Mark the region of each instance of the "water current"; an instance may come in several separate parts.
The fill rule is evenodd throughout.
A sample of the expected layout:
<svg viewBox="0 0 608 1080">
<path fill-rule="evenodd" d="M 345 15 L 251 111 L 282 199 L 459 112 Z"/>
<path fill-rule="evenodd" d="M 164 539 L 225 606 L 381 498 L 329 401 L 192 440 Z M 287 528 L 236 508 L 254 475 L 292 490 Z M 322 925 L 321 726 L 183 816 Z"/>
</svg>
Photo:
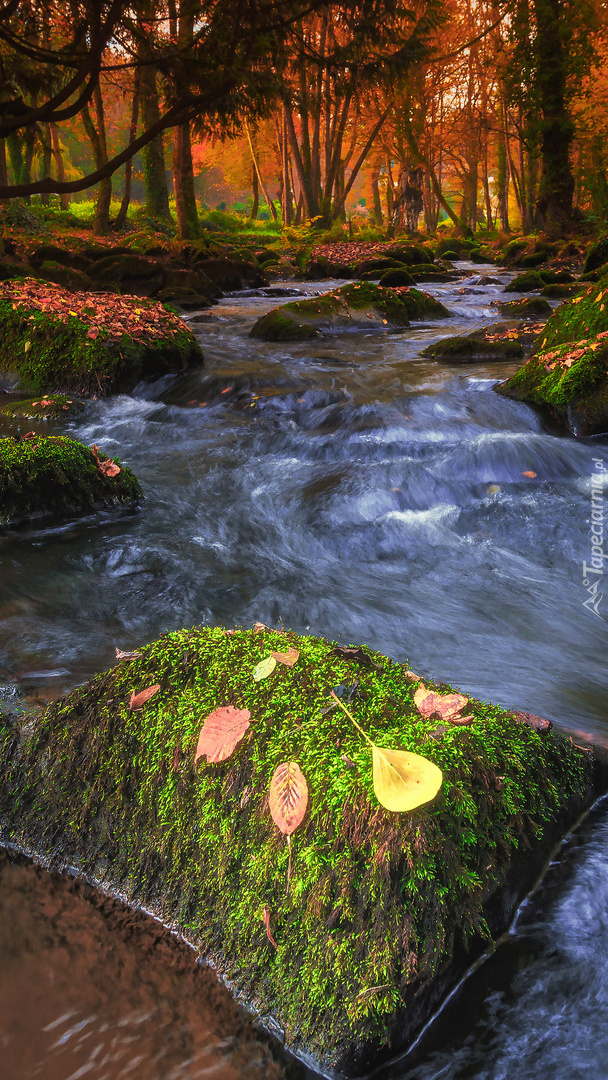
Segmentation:
<svg viewBox="0 0 608 1080">
<path fill-rule="evenodd" d="M 583 561 L 589 558 L 590 476 L 608 465 L 606 441 L 570 439 L 554 432 L 527 406 L 504 400 L 491 389 L 518 364 L 442 365 L 420 357 L 422 347 L 444 336 L 469 331 L 495 320 L 506 276 L 490 269 L 494 284 L 481 284 L 477 267 L 464 280 L 426 287 L 450 307 L 451 319 L 396 331 L 349 332 L 301 344 L 265 344 L 248 338 L 253 320 L 281 300 L 243 292 L 190 319 L 207 356 L 205 369 L 89 405 L 84 416 L 54 429 L 100 447 L 134 467 L 147 495 L 142 510 L 5 533 L 0 540 L 0 682 L 35 699 L 55 697 L 113 661 L 115 647 L 133 648 L 171 629 L 198 623 L 250 627 L 255 620 L 371 646 L 479 697 L 544 715 L 582 737 L 608 743 L 606 623 L 584 604 Z M 282 1077 L 295 1067 L 273 1057 L 268 1045 L 190 954 L 81 884 L 6 858 L 0 866 L 0 1073 L 3 1079 L 180 1080 Z M 608 1078 L 605 957 L 608 953 L 608 821 L 599 811 L 570 845 L 508 940 L 461 990 L 417 1050 L 385 1072 L 386 1080 L 563 1080 Z M 287 284 L 302 295 L 321 292 L 333 283 Z"/>
</svg>

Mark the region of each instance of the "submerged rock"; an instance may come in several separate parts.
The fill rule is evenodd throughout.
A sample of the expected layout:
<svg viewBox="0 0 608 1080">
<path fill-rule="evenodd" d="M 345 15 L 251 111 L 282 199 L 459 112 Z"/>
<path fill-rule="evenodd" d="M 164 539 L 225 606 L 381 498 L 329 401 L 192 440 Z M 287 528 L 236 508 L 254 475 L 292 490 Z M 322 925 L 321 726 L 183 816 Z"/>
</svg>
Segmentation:
<svg viewBox="0 0 608 1080">
<path fill-rule="evenodd" d="M 418 675 L 367 648 L 341 648 L 323 640 L 265 628 L 259 631 L 196 628 L 169 634 L 47 708 L 39 717 L 0 719 L 0 816 L 3 840 L 31 850 L 54 866 L 74 866 L 109 890 L 154 913 L 185 936 L 256 1013 L 282 1031 L 290 1051 L 314 1054 L 323 1065 L 357 1077 L 406 1046 L 475 957 L 506 927 L 554 845 L 594 796 L 594 757 L 543 724 L 486 703 L 468 699 L 455 715 L 442 697 L 427 699 Z M 398 813 L 383 808 L 375 794 L 370 746 L 330 692 L 334 692 L 377 746 L 421 755 L 441 771 L 439 793 L 417 809 Z M 227 706 L 240 711 L 228 745 L 197 760 L 199 733 L 208 714 Z M 288 787 L 291 800 L 269 804 L 269 788 L 279 764 L 296 763 L 309 793 L 304 817 L 302 780 Z M 277 807 L 301 809 L 289 843 L 277 824 Z M 444 696 L 452 688 L 443 685 L 431 688 Z"/>
<path fill-rule="evenodd" d="M 370 282 L 358 282 L 343 286 L 337 290 L 309 299 L 288 303 L 272 310 L 257 320 L 250 332 L 251 337 L 269 341 L 307 340 L 317 337 L 323 329 L 329 331 L 409 326 L 410 319 L 441 318 L 449 316 L 448 310 L 427 293 L 406 287 L 390 288 L 375 285 Z"/>
<path fill-rule="evenodd" d="M 32 432 L 22 438 L 0 438 L 0 524 L 5 525 L 52 517 L 68 517 L 84 514 L 103 507 L 119 505 L 135 506 L 142 498 L 142 491 L 136 478 L 130 469 L 116 460 L 108 459 L 101 451 L 65 437 L 38 435 Z"/>
<path fill-rule="evenodd" d="M 70 293 L 56 285 L 26 279 L 19 282 L 0 282 L 0 372 L 15 372 L 18 376 L 18 389 L 35 393 L 52 392 L 104 396 L 111 393 L 131 391 L 140 381 L 202 365 L 203 356 L 199 343 L 183 321 L 160 303 L 140 298 L 82 292 Z"/>
<path fill-rule="evenodd" d="M 0 411 L 3 415 L 14 419 L 41 420 L 50 420 L 67 419 L 82 413 L 85 408 L 85 402 L 69 398 L 65 395 L 44 395 L 40 398 L 33 398 L 13 400 L 1 407 Z"/>
</svg>

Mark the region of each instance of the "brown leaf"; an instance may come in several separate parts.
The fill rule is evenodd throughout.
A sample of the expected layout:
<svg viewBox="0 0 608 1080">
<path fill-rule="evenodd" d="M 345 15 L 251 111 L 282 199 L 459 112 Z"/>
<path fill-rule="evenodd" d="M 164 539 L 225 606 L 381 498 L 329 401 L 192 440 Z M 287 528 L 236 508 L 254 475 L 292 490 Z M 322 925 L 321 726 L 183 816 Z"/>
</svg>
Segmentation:
<svg viewBox="0 0 608 1080">
<path fill-rule="evenodd" d="M 283 834 L 290 836 L 302 821 L 306 812 L 308 801 L 308 789 L 305 777 L 295 761 L 280 763 L 276 769 L 271 780 L 269 800 L 270 812 L 275 823 Z"/>
<path fill-rule="evenodd" d="M 292 647 L 291 647 L 285 652 L 279 652 L 271 651 L 270 655 L 278 662 L 291 668 L 297 661 L 300 654 L 298 650 Z"/>
<path fill-rule="evenodd" d="M 372 667 L 379 671 L 378 665 L 374 664 L 370 656 L 360 647 L 342 647 L 338 646 L 331 650 L 331 653 L 345 658 L 355 660 L 367 667 Z"/>
<path fill-rule="evenodd" d="M 521 473 L 521 475 L 530 478 L 535 478 L 537 477 L 537 473 L 531 470 L 526 470 Z"/>
<path fill-rule="evenodd" d="M 144 704 L 160 690 L 160 685 L 156 684 L 143 690 L 137 694 L 133 690 L 129 705 L 129 711 L 137 711 L 141 709 Z"/>
<path fill-rule="evenodd" d="M 526 724 L 539 733 L 545 733 L 552 729 L 552 722 L 544 718 L 522 711 L 514 711 L 512 714 L 517 722 Z"/>
<path fill-rule="evenodd" d="M 275 949 L 277 948 L 277 944 L 273 937 L 270 927 L 270 910 L 266 905 L 263 910 L 263 921 L 266 932 L 268 939 Z"/>
<path fill-rule="evenodd" d="M 414 703 L 424 717 L 429 717 L 434 714 L 438 714 L 441 719 L 453 722 L 464 706 L 468 704 L 468 699 L 462 694 L 451 694 L 441 695 L 429 690 L 421 683 L 414 697 Z"/>
<path fill-rule="evenodd" d="M 215 710 L 207 716 L 203 724 L 199 737 L 195 755 L 195 765 L 201 757 L 206 756 L 208 763 L 217 763 L 229 758 L 248 728 L 251 715 L 250 711 L 246 709 L 239 709 L 232 706 L 223 706 Z"/>
<path fill-rule="evenodd" d="M 119 660 L 132 660 L 137 658 L 141 656 L 141 652 L 129 651 L 123 651 L 115 647 L 116 659 Z"/>
<path fill-rule="evenodd" d="M 98 338 L 99 332 L 99 327 L 91 327 L 87 333 L 87 338 L 94 340 Z"/>
<path fill-rule="evenodd" d="M 256 621 L 254 624 L 254 631 L 259 632 L 261 632 L 269 628 L 262 622 Z"/>
</svg>

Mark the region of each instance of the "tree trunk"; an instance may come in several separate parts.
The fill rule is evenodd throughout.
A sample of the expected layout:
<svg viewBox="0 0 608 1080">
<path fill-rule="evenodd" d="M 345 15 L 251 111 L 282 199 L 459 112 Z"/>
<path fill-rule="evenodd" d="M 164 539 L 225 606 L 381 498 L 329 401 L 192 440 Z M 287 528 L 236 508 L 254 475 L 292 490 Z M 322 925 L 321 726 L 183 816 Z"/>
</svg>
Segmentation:
<svg viewBox="0 0 608 1080">
<path fill-rule="evenodd" d="M 65 182 L 65 169 L 60 146 L 58 129 L 56 123 L 49 123 L 53 155 L 55 162 L 57 177 L 60 182 Z M 69 194 L 63 192 L 60 197 L 61 208 L 65 210 L 69 209 Z"/>
<path fill-rule="evenodd" d="M 250 215 L 251 220 L 255 221 L 257 219 L 259 207 L 259 185 L 258 176 L 255 168 L 252 164 L 252 188 L 253 200 Z"/>
<path fill-rule="evenodd" d="M 117 231 L 122 228 L 126 220 L 131 196 L 133 164 L 133 159 L 129 158 L 125 165 L 124 186 L 124 192 L 119 211 L 115 220 L 112 224 L 113 229 Z M 135 68 L 134 80 L 129 142 L 134 141 L 137 131 L 140 95 L 140 68 Z"/>
<path fill-rule="evenodd" d="M 383 216 L 382 209 L 379 186 L 379 170 L 375 170 L 372 174 L 371 181 L 374 215 L 374 222 L 377 227 L 381 227 L 383 223 Z"/>
<path fill-rule="evenodd" d="M 190 124 L 187 122 L 176 127 L 174 131 L 173 182 L 179 238 L 183 240 L 193 240 L 201 236 L 196 202 L 191 143 Z M 194 27 L 194 12 L 192 0 L 181 0 L 177 25 L 177 33 L 178 45 L 185 45 L 192 35 Z M 171 9 L 172 23 L 175 24 L 175 12 Z"/>
<path fill-rule="evenodd" d="M 272 200 L 271 200 L 267 189 L 262 178 L 258 160 L 249 127 L 246 120 L 244 126 L 252 159 L 253 166 L 257 174 L 258 182 L 264 196 L 266 202 L 270 210 L 274 221 L 278 221 L 278 217 L 276 209 Z"/>
<path fill-rule="evenodd" d="M 174 135 L 173 178 L 179 238 L 183 240 L 192 240 L 200 236 L 200 228 L 196 203 L 191 143 L 189 122 L 176 127 Z"/>
<path fill-rule="evenodd" d="M 5 139 L 0 138 L 0 186 L 8 186 L 8 176 L 6 158 Z M 8 200 L 0 199 L 0 203 L 8 202 Z"/>
<path fill-rule="evenodd" d="M 91 143 L 96 168 L 100 168 L 107 163 L 108 158 L 106 141 L 103 102 L 100 88 L 98 83 L 93 94 L 96 116 L 96 124 L 91 117 L 88 105 L 84 106 L 81 114 L 86 133 Z M 95 235 L 104 235 L 108 233 L 112 187 L 111 178 L 107 178 L 99 184 L 93 231 Z"/>
<path fill-rule="evenodd" d="M 572 203 L 574 186 L 570 157 L 570 149 L 574 134 L 574 125 L 566 107 L 565 98 L 566 67 L 561 34 L 561 14 L 562 0 L 535 0 L 534 5 L 536 24 L 536 76 L 540 99 L 542 172 L 536 207 L 536 222 L 550 237 L 561 237 L 573 227 Z"/>
<path fill-rule="evenodd" d="M 47 122 L 44 126 L 43 151 L 41 166 L 41 180 L 50 176 L 53 152 L 52 149 L 52 139 L 50 130 L 50 126 Z M 42 205 L 49 205 L 50 197 L 48 193 L 45 193 L 39 197 Z"/>
</svg>

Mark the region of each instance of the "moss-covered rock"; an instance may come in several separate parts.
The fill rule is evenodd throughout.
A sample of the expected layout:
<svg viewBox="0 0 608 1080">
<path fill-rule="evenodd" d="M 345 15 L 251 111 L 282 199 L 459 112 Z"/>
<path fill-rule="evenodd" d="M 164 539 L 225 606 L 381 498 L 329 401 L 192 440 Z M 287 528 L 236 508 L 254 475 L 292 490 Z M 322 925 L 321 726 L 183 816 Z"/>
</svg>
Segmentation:
<svg viewBox="0 0 608 1080">
<path fill-rule="evenodd" d="M 122 664 L 56 702 L 40 716 L 0 720 L 0 811 L 3 839 L 33 850 L 54 864 L 72 865 L 180 930 L 260 1015 L 276 1017 L 290 1049 L 312 1051 L 320 1060 L 355 1076 L 404 1047 L 493 934 L 503 931 L 553 845 L 592 797 L 592 757 L 552 730 L 540 734 L 515 715 L 485 702 L 469 701 L 465 727 L 421 715 L 413 700 L 421 681 L 401 665 L 364 648 L 345 652 L 323 640 L 279 631 L 235 631 L 197 628 L 166 635 Z M 433 801 L 407 814 L 386 811 L 375 798 L 369 746 L 329 694 L 336 687 L 358 723 L 378 746 L 422 754 L 442 770 L 443 785 Z M 277 765 L 297 761 L 308 783 L 308 809 L 289 846 L 269 815 L 268 790 Z M 251 712 L 251 725 L 230 758 L 218 764 L 194 763 L 197 740 L 205 716 L 227 704 Z M 253 668 L 272 651 L 290 647 L 300 651 L 293 669 L 279 663 L 268 677 L 256 683 Z M 131 695 L 154 685 L 160 689 L 139 711 L 130 710 Z"/>
<path fill-rule="evenodd" d="M 502 314 L 508 317 L 532 317 L 550 314 L 552 310 L 550 305 L 547 300 L 541 297 L 527 297 L 524 299 L 500 304 L 500 310 Z"/>
<path fill-rule="evenodd" d="M 547 261 L 549 254 L 546 248 L 521 255 L 518 261 L 520 266 L 524 269 L 537 267 Z"/>
<path fill-rule="evenodd" d="M 445 307 L 428 294 L 408 287 L 387 288 L 368 282 L 353 282 L 325 295 L 306 300 L 290 302 L 269 312 L 256 321 L 250 332 L 251 337 L 269 341 L 307 340 L 317 336 L 323 330 L 340 330 L 397 327 L 407 327 L 410 320 L 448 317 L 449 313 Z"/>
<path fill-rule="evenodd" d="M 574 282 L 570 284 L 553 283 L 545 285 L 541 291 L 541 296 L 550 299 L 567 299 L 582 294 L 586 289 L 586 284 Z"/>
<path fill-rule="evenodd" d="M 608 329 L 608 284 L 588 287 L 583 294 L 557 308 L 548 321 L 535 351 L 542 351 L 567 342 L 576 342 L 594 337 Z"/>
<path fill-rule="evenodd" d="M 504 292 L 513 292 L 524 293 L 542 289 L 546 283 L 543 278 L 536 270 L 530 270 L 523 273 L 519 274 L 510 282 L 505 287 Z"/>
<path fill-rule="evenodd" d="M 597 270 L 608 262 L 608 236 L 604 236 L 599 241 L 592 245 L 587 252 L 583 268 L 584 273 L 588 273 Z"/>
<path fill-rule="evenodd" d="M 381 287 L 411 286 L 416 284 L 415 278 L 405 269 L 396 269 L 385 272 L 380 279 L 379 283 Z"/>
<path fill-rule="evenodd" d="M 587 436 L 608 433 L 608 331 L 598 337 L 556 345 L 550 349 L 535 352 L 525 365 L 508 380 L 495 388 L 507 397 L 541 407 L 575 436 Z"/>
<path fill-rule="evenodd" d="M 70 398 L 65 395 L 45 395 L 40 398 L 30 398 L 10 401 L 1 407 L 0 412 L 5 416 L 15 419 L 40 420 L 52 420 L 67 419 L 82 413 L 86 407 L 84 402 Z"/>
<path fill-rule="evenodd" d="M 63 286 L 67 289 L 73 291 L 89 290 L 94 287 L 91 279 L 84 271 L 50 260 L 46 260 L 41 264 L 37 275 L 41 278 Z"/>
<path fill-rule="evenodd" d="M 34 393 L 55 392 L 79 395 L 130 392 L 140 381 L 203 364 L 201 346 L 181 319 L 157 302 L 131 297 L 120 297 L 110 294 L 69 293 L 57 286 L 27 279 L 22 282 L 0 282 L 0 370 L 19 373 L 20 390 Z"/>
<path fill-rule="evenodd" d="M 447 363 L 463 363 L 497 361 L 511 361 L 521 359 L 525 356 L 524 348 L 517 338 L 517 331 L 513 331 L 511 336 L 507 333 L 493 334 L 492 328 L 482 328 L 469 334 L 444 338 L 424 349 L 421 355 Z"/>
<path fill-rule="evenodd" d="M 99 463 L 106 460 L 101 452 L 97 454 L 82 443 L 63 437 L 30 434 L 26 438 L 0 438 L 0 524 L 4 525 L 49 517 L 61 517 L 79 515 L 105 506 L 124 505 L 134 506 L 142 499 L 142 493 L 138 481 L 130 469 L 117 461 L 113 462 L 120 470 L 117 475 L 107 475 Z"/>
</svg>

